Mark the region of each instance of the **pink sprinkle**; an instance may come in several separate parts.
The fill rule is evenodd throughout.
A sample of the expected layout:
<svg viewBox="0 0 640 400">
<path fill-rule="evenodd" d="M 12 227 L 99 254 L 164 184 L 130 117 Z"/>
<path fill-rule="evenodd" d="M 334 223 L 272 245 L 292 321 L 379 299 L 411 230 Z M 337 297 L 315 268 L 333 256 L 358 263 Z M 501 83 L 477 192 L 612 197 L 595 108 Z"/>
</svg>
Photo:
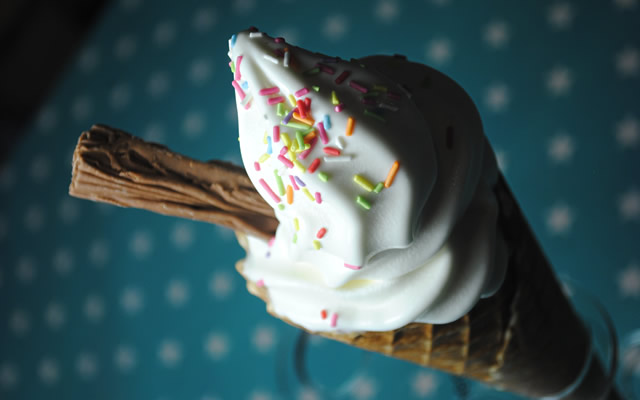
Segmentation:
<svg viewBox="0 0 640 400">
<path fill-rule="evenodd" d="M 344 106 L 344 105 L 345 104 L 341 103 L 337 105 L 336 105 L 334 109 L 335 109 L 336 112 L 341 112 L 343 110 Z"/>
<path fill-rule="evenodd" d="M 240 98 L 240 100 L 244 100 L 245 96 L 246 96 L 239 83 L 237 83 L 239 82 L 235 80 L 233 81 L 232 82 L 232 86 L 234 87 Z"/>
<path fill-rule="evenodd" d="M 278 37 L 274 39 L 275 43 L 281 43 L 285 41 L 285 39 L 281 37 Z"/>
<path fill-rule="evenodd" d="M 260 163 L 258 162 L 254 162 L 254 167 L 256 171 L 260 171 Z"/>
<path fill-rule="evenodd" d="M 322 64 L 318 64 L 322 72 L 332 75 L 336 72 L 335 71 L 332 67 Z"/>
<path fill-rule="evenodd" d="M 273 138 L 274 142 L 279 142 L 280 138 L 280 129 L 278 125 L 275 125 L 273 128 Z"/>
<path fill-rule="evenodd" d="M 320 239 L 323 238 L 326 233 L 327 229 L 323 227 L 324 228 L 319 229 L 316 235 L 316 237 Z"/>
<path fill-rule="evenodd" d="M 269 239 L 268 244 L 269 245 L 267 246 L 272 247 L 275 242 L 276 237 L 274 236 L 273 236 Z"/>
<path fill-rule="evenodd" d="M 312 149 L 310 148 L 306 150 L 305 150 L 298 155 L 297 158 L 301 160 L 303 160 L 307 158 L 310 153 Z"/>
<path fill-rule="evenodd" d="M 308 93 L 309 93 L 309 89 L 305 87 L 303 87 L 303 88 L 295 92 L 295 96 L 298 97 L 300 97 Z"/>
<path fill-rule="evenodd" d="M 355 89 L 363 93 L 367 93 L 368 91 L 368 89 L 357 82 L 353 80 L 352 79 L 349 83 L 350 86 Z"/>
<path fill-rule="evenodd" d="M 357 266 L 346 263 L 344 263 L 344 266 L 347 268 L 355 270 L 358 270 L 362 268 L 361 266 Z"/>
<path fill-rule="evenodd" d="M 268 105 L 272 105 L 280 103 L 282 103 L 286 100 L 285 99 L 283 96 L 277 96 L 279 97 L 269 98 L 267 101 Z"/>
<path fill-rule="evenodd" d="M 315 198 L 317 203 L 320 204 L 322 203 L 322 198 L 320 193 L 319 192 L 315 192 Z"/>
<path fill-rule="evenodd" d="M 259 181 L 262 186 L 276 203 L 280 203 L 281 199 L 277 196 L 269 186 L 264 179 L 261 178 Z"/>
<path fill-rule="evenodd" d="M 338 315 L 337 313 L 333 313 L 331 316 L 331 320 L 330 323 L 331 327 L 336 327 L 337 323 Z"/>
<path fill-rule="evenodd" d="M 293 176 L 289 175 L 290 180 L 294 189 L 295 190 L 299 190 L 299 188 L 296 182 L 296 181 Z"/>
<path fill-rule="evenodd" d="M 315 172 L 315 171 L 318 167 L 320 163 L 320 159 L 319 158 L 315 158 L 317 159 L 314 159 L 310 166 L 309 166 L 307 170 L 311 173 Z"/>
<path fill-rule="evenodd" d="M 275 94 L 279 92 L 279 88 L 275 86 L 274 87 L 266 88 L 264 88 L 259 91 L 259 95 L 263 96 Z"/>
<path fill-rule="evenodd" d="M 260 280 L 256 281 L 256 286 L 258 287 L 262 287 L 264 286 L 264 282 L 263 279 L 258 279 Z"/>
<path fill-rule="evenodd" d="M 240 67 L 243 57 L 244 56 L 238 56 L 236 60 L 235 68 L 235 72 L 234 79 L 237 81 L 241 79 Z"/>
<path fill-rule="evenodd" d="M 286 166 L 289 168 L 293 168 L 294 164 L 292 162 L 282 155 L 279 155 L 277 158 Z"/>
<path fill-rule="evenodd" d="M 320 122 L 316 125 L 318 125 L 318 129 L 320 138 L 321 139 L 322 143 L 326 145 L 329 142 L 327 134 L 323 122 Z"/>
<path fill-rule="evenodd" d="M 287 153 L 289 149 L 288 148 L 287 146 L 283 146 L 283 147 L 280 151 L 280 155 L 283 155 Z"/>
<path fill-rule="evenodd" d="M 349 70 L 345 70 L 335 79 L 335 82 L 336 84 L 340 84 L 350 75 L 350 71 Z"/>
<path fill-rule="evenodd" d="M 333 156 L 339 156 L 341 153 L 339 149 L 332 147 L 328 147 L 328 146 L 323 148 L 324 153 Z"/>
<path fill-rule="evenodd" d="M 252 100 L 254 99 L 250 99 L 245 105 L 244 107 L 246 111 L 247 110 L 251 107 L 252 103 Z"/>
</svg>

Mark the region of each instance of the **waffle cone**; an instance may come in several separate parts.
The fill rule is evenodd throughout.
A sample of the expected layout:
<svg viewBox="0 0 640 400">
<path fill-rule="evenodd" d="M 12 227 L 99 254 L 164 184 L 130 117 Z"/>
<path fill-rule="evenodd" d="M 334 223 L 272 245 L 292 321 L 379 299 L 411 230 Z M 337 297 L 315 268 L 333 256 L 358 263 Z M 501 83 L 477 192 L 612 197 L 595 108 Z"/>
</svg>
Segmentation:
<svg viewBox="0 0 640 400">
<path fill-rule="evenodd" d="M 411 323 L 394 330 L 381 332 L 309 332 L 364 349 L 486 383 L 492 387 L 531 397 L 551 396 L 563 392 L 580 378 L 590 351 L 590 336 L 562 291 L 550 264 L 543 253 L 504 179 L 500 177 L 495 189 L 500 209 L 498 227 L 506 241 L 509 257 L 505 281 L 497 293 L 488 298 L 480 300 L 470 312 L 454 322 L 442 324 Z M 591 363 L 581 384 L 563 399 L 619 398 L 614 390 L 606 398 L 596 394 L 607 381 L 598 360 Z M 247 280 L 248 291 L 266 302 L 268 312 L 292 325 L 298 326 L 274 312 L 269 299 L 268 287 L 258 287 L 254 282 Z M 246 249 L 246 241 L 242 234 L 238 234 L 239 241 Z M 243 259 L 235 266 L 242 275 Z"/>
</svg>

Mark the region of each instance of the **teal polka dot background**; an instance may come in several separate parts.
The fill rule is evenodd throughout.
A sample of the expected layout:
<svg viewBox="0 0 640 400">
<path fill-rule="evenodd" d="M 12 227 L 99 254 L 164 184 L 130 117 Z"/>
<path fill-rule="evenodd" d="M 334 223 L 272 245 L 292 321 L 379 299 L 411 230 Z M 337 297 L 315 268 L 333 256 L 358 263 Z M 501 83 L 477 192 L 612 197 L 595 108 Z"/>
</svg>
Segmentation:
<svg viewBox="0 0 640 400">
<path fill-rule="evenodd" d="M 292 371 L 291 355 L 298 332 L 266 314 L 263 303 L 247 293 L 233 263 L 244 255 L 231 232 L 224 228 L 69 198 L 72 152 L 79 134 L 97 122 L 121 128 L 198 159 L 222 159 L 240 163 L 235 106 L 227 55 L 227 41 L 231 34 L 251 26 L 300 46 L 344 58 L 399 53 L 442 70 L 461 84 L 476 101 L 501 168 L 557 272 L 572 277 L 598 297 L 611 314 L 620 338 L 640 328 L 640 29 L 639 0 L 561 1 L 530 1 L 398 0 L 297 2 L 284 0 L 180 1 L 123 0 L 113 1 L 0 172 L 0 399 L 4 399 L 307 400 L 327 398 L 326 392 L 299 384 Z M 315 338 L 309 343 L 311 373 L 344 399 L 453 399 L 455 383 L 445 374 L 374 355 L 360 368 L 360 352 Z M 639 362 L 637 355 L 622 355 L 626 362 Z"/>
</svg>

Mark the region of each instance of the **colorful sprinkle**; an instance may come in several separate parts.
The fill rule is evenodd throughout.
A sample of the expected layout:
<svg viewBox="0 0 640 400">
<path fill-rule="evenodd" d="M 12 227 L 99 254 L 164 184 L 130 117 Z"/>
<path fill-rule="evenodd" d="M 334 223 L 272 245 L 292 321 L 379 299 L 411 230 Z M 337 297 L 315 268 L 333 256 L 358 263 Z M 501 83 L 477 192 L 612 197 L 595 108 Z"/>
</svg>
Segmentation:
<svg viewBox="0 0 640 400">
<path fill-rule="evenodd" d="M 304 72 L 303 74 L 308 76 L 311 75 L 315 75 L 319 73 L 320 72 L 320 68 L 318 67 L 314 67 Z"/>
<path fill-rule="evenodd" d="M 321 317 L 323 320 L 327 318 L 327 312 L 324 308 L 322 311 L 321 309 Z"/>
<path fill-rule="evenodd" d="M 312 99 L 310 97 L 306 97 L 304 100 L 306 107 L 307 110 L 310 110 L 311 104 Z"/>
<path fill-rule="evenodd" d="M 299 190 L 299 188 L 296 182 L 296 181 L 292 175 L 289 175 L 290 180 L 292 185 L 294 189 L 295 190 Z"/>
<path fill-rule="evenodd" d="M 299 231 L 299 221 L 297 217 L 295 218 L 294 218 L 293 222 L 295 231 Z"/>
<path fill-rule="evenodd" d="M 367 109 L 364 110 L 364 115 L 366 115 L 374 118 L 382 122 L 386 122 L 386 120 L 382 116 Z"/>
<path fill-rule="evenodd" d="M 254 167 L 256 171 L 260 171 L 260 163 L 256 161 L 255 163 L 254 161 Z"/>
<path fill-rule="evenodd" d="M 283 155 L 278 155 L 277 159 L 283 163 L 287 168 L 293 168 L 294 165 L 293 162 L 288 159 Z"/>
<path fill-rule="evenodd" d="M 231 62 L 230 60 L 229 65 L 230 69 L 233 74 L 235 74 L 235 66 L 232 60 Z"/>
<path fill-rule="evenodd" d="M 234 78 L 237 82 L 238 81 L 241 79 L 240 66 L 243 59 L 243 56 L 238 56 L 236 59 L 235 66 L 235 71 Z"/>
<path fill-rule="evenodd" d="M 349 82 L 349 86 L 363 93 L 367 93 L 368 91 L 368 89 L 359 83 L 353 80 L 352 80 Z"/>
<path fill-rule="evenodd" d="M 312 202 L 316 200 L 315 199 L 313 195 L 311 194 L 307 188 L 302 188 L 302 191 Z"/>
<path fill-rule="evenodd" d="M 328 146 L 323 148 L 324 153 L 331 156 L 339 156 L 341 153 L 339 149 L 332 147 L 331 147 Z"/>
<path fill-rule="evenodd" d="M 247 110 L 251 107 L 252 103 L 252 98 L 249 98 L 245 105 L 244 104 L 244 109 Z"/>
<path fill-rule="evenodd" d="M 326 123 L 320 122 L 318 124 L 318 132 L 321 140 L 323 144 L 327 145 L 329 141 L 325 128 L 325 124 Z M 327 121 L 327 116 L 325 116 L 325 122 Z"/>
<path fill-rule="evenodd" d="M 322 203 L 322 199 L 321 194 L 320 192 L 315 192 L 315 199 L 318 204 L 321 204 Z"/>
<path fill-rule="evenodd" d="M 304 136 L 304 142 L 307 143 L 311 143 L 317 136 L 316 130 L 313 130 Z"/>
<path fill-rule="evenodd" d="M 314 173 L 320 164 L 320 160 L 319 158 L 315 158 L 312 162 L 308 168 L 309 173 Z"/>
<path fill-rule="evenodd" d="M 278 209 L 280 210 L 284 210 L 285 208 L 286 207 L 282 204 L 278 204 Z"/>
<path fill-rule="evenodd" d="M 323 64 L 318 64 L 319 67 L 321 71 L 330 75 L 333 75 L 335 72 L 334 68 L 331 67 Z"/>
<path fill-rule="evenodd" d="M 344 140 L 342 136 L 338 136 L 336 139 L 336 143 L 337 147 L 341 149 L 341 150 L 345 148 L 345 144 Z"/>
<path fill-rule="evenodd" d="M 298 114 L 294 112 L 293 116 L 294 122 L 300 123 L 306 126 L 303 128 L 306 130 L 311 129 L 315 121 L 307 114 L 305 118 L 303 118 Z"/>
<path fill-rule="evenodd" d="M 243 81 L 241 84 L 241 87 L 245 90 L 247 90 L 249 87 L 249 85 L 247 81 Z"/>
<path fill-rule="evenodd" d="M 284 125 L 288 124 L 293 116 L 293 115 L 296 110 L 294 107 L 287 115 L 286 115 L 282 122 Z"/>
<path fill-rule="evenodd" d="M 238 82 L 238 81 L 233 80 L 235 81 L 232 81 L 232 85 L 235 89 L 241 101 L 242 100 L 246 97 L 246 95 L 240 86 Z"/>
<path fill-rule="evenodd" d="M 315 249 L 318 250 L 323 247 L 322 246 L 321 243 L 317 240 L 313 240 L 313 242 L 312 242 Z"/>
<path fill-rule="evenodd" d="M 279 88 L 276 86 L 268 88 L 264 88 L 259 91 L 259 95 L 264 96 L 275 94 L 279 92 Z"/>
<path fill-rule="evenodd" d="M 273 128 L 272 132 L 273 134 L 273 141 L 277 143 L 280 139 L 280 130 L 279 126 L 275 125 Z"/>
<path fill-rule="evenodd" d="M 374 85 L 373 88 L 375 90 L 383 92 L 387 92 L 388 88 L 386 86 L 380 85 Z"/>
<path fill-rule="evenodd" d="M 288 151 L 289 150 L 287 146 L 283 146 L 280 151 L 280 155 L 285 155 Z"/>
<path fill-rule="evenodd" d="M 331 123 L 329 115 L 324 115 L 324 124 L 326 129 L 331 129 Z"/>
<path fill-rule="evenodd" d="M 304 136 L 302 132 L 303 131 L 296 131 L 296 137 L 298 148 L 299 149 L 304 149 L 305 144 L 304 141 Z"/>
<path fill-rule="evenodd" d="M 234 33 L 231 37 L 230 41 L 231 47 L 234 47 L 237 39 L 237 35 L 235 34 Z"/>
<path fill-rule="evenodd" d="M 336 84 L 340 84 L 350 75 L 350 71 L 349 70 L 345 70 L 335 79 L 335 82 Z"/>
<path fill-rule="evenodd" d="M 360 206 L 367 210 L 370 210 L 371 206 L 370 202 L 365 198 L 361 196 L 357 196 L 356 201 Z"/>
<path fill-rule="evenodd" d="M 303 88 L 295 92 L 295 96 L 298 97 L 300 97 L 306 95 L 308 92 L 309 94 L 309 89 L 305 87 L 303 87 Z"/>
<path fill-rule="evenodd" d="M 364 189 L 370 192 L 374 190 L 374 185 L 368 180 L 362 176 L 358 174 L 355 174 L 352 180 Z"/>
<path fill-rule="evenodd" d="M 344 266 L 347 268 L 355 270 L 359 270 L 363 267 L 359 266 L 353 265 L 352 264 L 344 263 Z"/>
<path fill-rule="evenodd" d="M 272 105 L 280 103 L 282 103 L 285 101 L 284 97 L 280 96 L 272 98 L 269 98 L 267 101 L 268 105 Z"/>
<path fill-rule="evenodd" d="M 306 112 L 306 106 L 303 100 L 297 100 L 297 105 L 298 113 L 302 119 L 307 117 Z M 295 103 L 294 106 L 296 105 Z"/>
<path fill-rule="evenodd" d="M 292 185 L 287 185 L 287 203 L 292 204 L 293 204 L 293 188 L 290 186 Z"/>
<path fill-rule="evenodd" d="M 274 42 L 277 43 L 282 43 L 286 40 L 284 38 L 280 37 L 276 37 L 275 39 L 274 37 Z"/>
<path fill-rule="evenodd" d="M 306 169 L 297 159 L 293 159 L 292 161 L 295 166 L 304 173 L 306 170 Z"/>
<path fill-rule="evenodd" d="M 264 280 L 262 279 L 258 279 L 260 280 L 256 281 L 256 286 L 259 287 L 264 287 Z"/>
<path fill-rule="evenodd" d="M 326 182 L 329 180 L 329 175 L 325 172 L 319 172 L 318 175 L 318 177 L 321 181 Z"/>
<path fill-rule="evenodd" d="M 323 238 L 327 231 L 327 229 L 323 227 L 324 228 L 319 229 L 316 234 L 316 237 L 319 239 Z"/>
<path fill-rule="evenodd" d="M 254 38 L 259 38 L 263 36 L 263 33 L 261 32 L 250 32 L 249 35 L 249 37 L 253 39 Z"/>
<path fill-rule="evenodd" d="M 337 105 L 341 103 L 340 102 L 335 91 L 332 91 L 331 94 L 331 100 L 333 105 Z"/>
<path fill-rule="evenodd" d="M 286 132 L 282 132 L 281 135 L 282 140 L 285 146 L 289 147 L 291 144 L 290 138 Z"/>
<path fill-rule="evenodd" d="M 296 105 L 296 101 L 293 95 L 291 94 L 290 93 L 287 97 L 292 107 L 295 107 Z"/>
<path fill-rule="evenodd" d="M 290 53 L 289 51 L 285 51 L 283 63 L 284 67 L 289 67 L 290 59 Z"/>
<path fill-rule="evenodd" d="M 273 236 L 269 239 L 268 243 L 268 247 L 272 247 L 275 242 L 275 236 Z"/>
<path fill-rule="evenodd" d="M 389 188 L 393 182 L 399 168 L 399 162 L 395 161 L 392 165 L 389 171 L 385 180 L 384 185 L 387 188 Z"/>
<path fill-rule="evenodd" d="M 312 89 L 317 92 L 319 92 L 320 88 L 320 87 L 316 85 L 312 85 Z"/>
<path fill-rule="evenodd" d="M 350 161 L 354 158 L 353 157 L 352 155 L 340 155 L 338 156 L 324 157 L 324 161 L 327 162 L 345 162 Z"/>
<path fill-rule="evenodd" d="M 279 203 L 281 200 L 273 191 L 270 187 L 266 182 L 265 180 L 261 178 L 259 181 L 262 186 L 265 190 L 270 195 L 274 202 Z"/>
<path fill-rule="evenodd" d="M 278 116 L 283 116 L 287 113 L 283 103 L 279 103 L 277 106 L 276 112 Z"/>
<path fill-rule="evenodd" d="M 375 187 L 373 190 L 373 192 L 378 193 L 380 193 L 384 187 L 384 186 L 383 182 L 379 182 Z"/>
<path fill-rule="evenodd" d="M 334 109 L 335 109 L 336 112 L 341 112 L 343 110 L 344 106 L 344 105 L 345 104 L 341 103 L 337 105 L 336 105 Z M 366 110 L 365 111 L 366 113 Z"/>
<path fill-rule="evenodd" d="M 307 186 L 306 185 L 298 176 L 295 176 L 295 179 L 298 184 L 303 187 Z"/>
<path fill-rule="evenodd" d="M 333 313 L 331 317 L 331 319 L 330 323 L 331 327 L 336 327 L 337 323 L 338 315 L 337 313 Z"/>
<path fill-rule="evenodd" d="M 265 153 L 257 160 L 261 163 L 263 163 L 271 156 L 269 155 L 271 154 Z"/>
<path fill-rule="evenodd" d="M 307 158 L 311 151 L 310 147 L 309 149 L 307 149 L 298 154 L 297 158 L 300 160 L 305 160 Z"/>
<path fill-rule="evenodd" d="M 292 241 L 294 244 L 297 242 L 297 233 L 294 233 Z"/>
<path fill-rule="evenodd" d="M 278 63 L 279 65 L 279 60 L 276 58 L 268 54 L 264 54 L 263 56 L 266 60 L 271 62 L 277 65 Z"/>
<path fill-rule="evenodd" d="M 267 147 L 267 152 L 268 154 L 272 154 L 272 141 L 270 136 L 268 136 L 267 139 L 268 142 Z"/>
<path fill-rule="evenodd" d="M 353 133 L 354 129 L 355 121 L 352 117 L 348 117 L 345 136 L 351 136 Z"/>
</svg>

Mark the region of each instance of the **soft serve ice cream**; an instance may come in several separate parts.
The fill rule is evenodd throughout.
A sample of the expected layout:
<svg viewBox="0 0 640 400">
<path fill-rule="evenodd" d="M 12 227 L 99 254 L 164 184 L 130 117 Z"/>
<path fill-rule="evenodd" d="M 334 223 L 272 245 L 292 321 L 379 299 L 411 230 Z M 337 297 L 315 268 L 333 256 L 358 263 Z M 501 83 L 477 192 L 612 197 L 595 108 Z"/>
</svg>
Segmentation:
<svg viewBox="0 0 640 400">
<path fill-rule="evenodd" d="M 240 148 L 245 169 L 260 195 L 273 207 L 280 223 L 275 236 L 268 242 L 249 236 L 243 275 L 268 290 L 272 312 L 312 331 L 387 331 L 413 322 L 446 323 L 462 317 L 481 298 L 496 292 L 503 280 L 506 258 L 502 239 L 497 232 L 497 205 L 491 189 L 497 177 L 496 161 L 485 138 L 477 111 L 465 92 L 451 80 L 435 70 L 399 57 L 374 56 L 349 61 L 310 52 L 253 29 L 233 35 L 228 46 L 238 112 Z"/>
</svg>

